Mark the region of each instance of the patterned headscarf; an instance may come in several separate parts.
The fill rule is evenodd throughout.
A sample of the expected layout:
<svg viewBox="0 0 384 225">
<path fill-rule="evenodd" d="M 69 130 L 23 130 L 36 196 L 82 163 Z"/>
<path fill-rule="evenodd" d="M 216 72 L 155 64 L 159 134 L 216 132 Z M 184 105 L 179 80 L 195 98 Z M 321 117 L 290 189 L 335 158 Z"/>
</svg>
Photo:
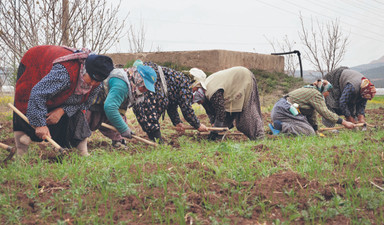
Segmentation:
<svg viewBox="0 0 384 225">
<path fill-rule="evenodd" d="M 202 87 L 198 88 L 194 93 L 193 91 L 193 103 L 195 103 L 200 101 L 204 101 L 206 97 L 205 96 L 204 89 Z"/>
<path fill-rule="evenodd" d="M 141 87 L 145 86 L 145 85 L 144 81 L 142 77 L 138 71 L 136 67 L 131 67 L 127 69 L 127 71 L 131 81 L 132 81 L 135 87 Z"/>
<path fill-rule="evenodd" d="M 92 85 L 86 83 L 83 78 L 84 78 L 85 72 L 86 74 L 86 70 L 82 63 L 80 70 L 80 74 L 77 83 L 74 93 L 74 94 L 79 95 L 84 95 L 90 91 L 91 91 L 92 87 Z"/>
<path fill-rule="evenodd" d="M 370 100 L 374 97 L 376 93 L 376 89 L 374 85 L 370 82 L 370 80 L 364 77 L 363 77 L 361 82 L 360 91 L 361 96 L 365 99 Z"/>
<path fill-rule="evenodd" d="M 333 88 L 332 84 L 329 81 L 320 79 L 313 83 L 314 84 L 303 86 L 306 87 L 315 87 L 319 92 L 323 94 L 323 93 L 328 91 Z"/>
</svg>

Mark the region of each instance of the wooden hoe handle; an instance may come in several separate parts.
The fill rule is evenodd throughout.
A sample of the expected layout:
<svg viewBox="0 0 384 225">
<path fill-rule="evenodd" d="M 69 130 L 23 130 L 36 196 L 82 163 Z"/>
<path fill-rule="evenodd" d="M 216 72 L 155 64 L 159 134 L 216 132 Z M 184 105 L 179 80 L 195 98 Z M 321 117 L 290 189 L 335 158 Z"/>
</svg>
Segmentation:
<svg viewBox="0 0 384 225">
<path fill-rule="evenodd" d="M 340 126 L 336 127 L 332 127 L 320 128 L 319 131 L 334 130 L 336 130 L 346 128 L 343 126 Z M 367 124 L 368 123 L 359 123 L 355 124 L 355 127 L 362 127 L 366 126 L 371 127 L 375 127 L 375 126 Z"/>
<path fill-rule="evenodd" d="M 0 143 L 0 148 L 7 149 L 5 150 L 9 151 L 13 148 L 12 147 L 2 143 Z"/>
<path fill-rule="evenodd" d="M 227 131 L 230 129 L 227 127 L 208 127 L 206 128 L 210 131 Z M 189 130 L 193 130 L 196 128 L 189 126 L 187 127 L 186 127 L 183 129 Z"/>
<path fill-rule="evenodd" d="M 150 141 L 135 135 L 132 135 L 132 137 L 140 141 L 153 146 L 156 147 L 158 146 L 158 144 L 154 142 Z M 111 125 L 104 123 L 102 123 L 101 126 L 102 126 L 109 129 L 116 131 L 117 131 L 117 129 Z"/>
<path fill-rule="evenodd" d="M 27 117 L 13 105 L 10 103 L 8 103 L 8 106 L 16 113 L 26 122 L 29 124 L 29 121 Z M 51 138 L 49 137 L 44 137 L 47 141 L 51 143 L 53 146 L 61 151 L 65 150 Z"/>
</svg>

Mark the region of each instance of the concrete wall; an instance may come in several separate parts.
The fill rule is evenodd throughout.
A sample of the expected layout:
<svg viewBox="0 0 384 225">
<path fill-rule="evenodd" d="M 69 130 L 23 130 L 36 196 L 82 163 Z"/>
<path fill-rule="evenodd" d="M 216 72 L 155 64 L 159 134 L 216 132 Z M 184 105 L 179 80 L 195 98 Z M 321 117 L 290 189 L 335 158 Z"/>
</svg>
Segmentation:
<svg viewBox="0 0 384 225">
<path fill-rule="evenodd" d="M 115 64 L 121 64 L 125 65 L 127 62 L 139 59 L 146 61 L 151 61 L 159 63 L 170 62 L 180 65 L 190 67 L 196 67 L 201 69 L 206 72 L 211 73 L 235 66 L 243 66 L 252 69 L 259 69 L 271 72 L 284 72 L 284 56 L 267 55 L 255 53 L 241 52 L 222 50 L 206 50 L 204 51 L 186 51 L 164 52 L 142 53 L 137 53 L 133 54 L 129 53 L 118 53 L 108 54 L 113 60 Z"/>
</svg>

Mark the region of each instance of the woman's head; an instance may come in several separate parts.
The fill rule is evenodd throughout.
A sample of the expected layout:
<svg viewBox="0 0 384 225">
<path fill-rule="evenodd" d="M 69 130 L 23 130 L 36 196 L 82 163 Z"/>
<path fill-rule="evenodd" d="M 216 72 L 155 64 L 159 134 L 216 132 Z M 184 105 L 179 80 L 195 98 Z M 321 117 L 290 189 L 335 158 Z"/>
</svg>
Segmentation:
<svg viewBox="0 0 384 225">
<path fill-rule="evenodd" d="M 87 57 L 87 58 L 85 62 L 85 68 L 87 73 L 91 79 L 98 82 L 102 82 L 103 80 L 107 78 L 110 73 L 114 68 L 112 59 L 110 57 L 101 55 L 92 54 Z"/>
<path fill-rule="evenodd" d="M 205 92 L 203 88 L 201 87 L 197 88 L 193 93 L 193 103 L 196 103 L 201 104 L 205 101 L 206 97 L 205 96 Z"/>
<path fill-rule="evenodd" d="M 364 77 L 363 77 L 361 82 L 360 91 L 361 97 L 365 99 L 370 100 L 374 97 L 376 93 L 376 89 L 374 85 L 370 82 L 370 80 Z"/>
<path fill-rule="evenodd" d="M 206 89 L 206 86 L 205 81 L 207 76 L 206 75 L 203 71 L 197 68 L 191 68 L 189 72 L 193 77 L 195 81 L 192 85 L 192 88 L 195 90 L 200 87 Z"/>
<path fill-rule="evenodd" d="M 319 79 L 313 83 L 313 87 L 314 85 L 320 93 L 321 92 L 326 98 L 329 94 L 329 90 L 333 88 L 332 84 L 326 80 Z"/>
</svg>

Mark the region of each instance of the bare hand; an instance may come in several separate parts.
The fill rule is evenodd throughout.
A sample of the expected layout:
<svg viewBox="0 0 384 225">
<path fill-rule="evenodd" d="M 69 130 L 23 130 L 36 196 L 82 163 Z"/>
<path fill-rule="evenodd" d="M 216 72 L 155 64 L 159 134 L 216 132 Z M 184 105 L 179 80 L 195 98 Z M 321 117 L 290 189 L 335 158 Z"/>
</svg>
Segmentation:
<svg viewBox="0 0 384 225">
<path fill-rule="evenodd" d="M 344 120 L 343 119 L 342 126 L 343 124 L 346 128 L 351 129 L 355 128 L 355 124 L 351 122 Z"/>
<path fill-rule="evenodd" d="M 358 115 L 358 123 L 366 123 L 365 120 L 365 116 L 363 115 Z"/>
<path fill-rule="evenodd" d="M 65 113 L 63 109 L 61 108 L 57 108 L 53 110 L 47 114 L 47 117 L 46 122 L 48 125 L 57 124 L 61 118 L 64 114 Z"/>
<path fill-rule="evenodd" d="M 176 125 L 176 129 L 179 133 L 184 134 L 185 132 L 185 128 L 183 124 L 181 123 L 180 123 Z"/>
<path fill-rule="evenodd" d="M 35 128 L 35 132 L 36 136 L 43 140 L 47 138 L 47 137 L 51 138 L 51 136 L 49 130 L 47 126 L 42 126 L 44 127 L 37 127 Z"/>
<path fill-rule="evenodd" d="M 347 121 L 352 123 L 356 123 L 355 119 L 353 118 L 355 117 L 350 116 L 346 118 Z"/>
<path fill-rule="evenodd" d="M 200 127 L 198 129 L 199 132 L 208 132 L 208 128 L 203 124 L 200 124 Z"/>
</svg>

